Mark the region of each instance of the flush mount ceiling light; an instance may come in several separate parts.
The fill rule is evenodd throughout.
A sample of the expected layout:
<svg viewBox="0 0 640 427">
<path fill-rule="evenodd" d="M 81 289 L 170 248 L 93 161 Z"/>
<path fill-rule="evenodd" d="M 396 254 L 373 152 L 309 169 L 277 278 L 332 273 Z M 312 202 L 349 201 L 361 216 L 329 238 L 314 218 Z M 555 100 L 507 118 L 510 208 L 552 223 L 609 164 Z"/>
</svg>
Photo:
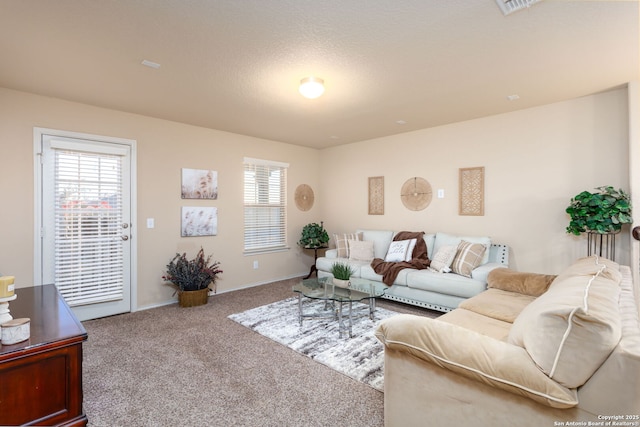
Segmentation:
<svg viewBox="0 0 640 427">
<path fill-rule="evenodd" d="M 322 79 L 314 77 L 306 77 L 301 80 L 299 88 L 299 92 L 305 97 L 309 99 L 313 99 L 317 98 L 323 94 L 325 89 L 324 86 L 324 82 Z"/>
<path fill-rule="evenodd" d="M 542 0 L 496 0 L 498 5 L 505 16 L 517 11 L 527 8 Z"/>
</svg>

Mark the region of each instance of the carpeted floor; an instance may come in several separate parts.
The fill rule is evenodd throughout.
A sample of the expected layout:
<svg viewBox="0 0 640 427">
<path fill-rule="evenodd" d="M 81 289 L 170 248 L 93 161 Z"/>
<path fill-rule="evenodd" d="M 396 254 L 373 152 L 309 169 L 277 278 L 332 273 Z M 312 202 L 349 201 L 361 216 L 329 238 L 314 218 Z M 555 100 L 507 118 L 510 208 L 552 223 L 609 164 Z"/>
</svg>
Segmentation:
<svg viewBox="0 0 640 427">
<path fill-rule="evenodd" d="M 206 306 L 180 309 L 176 304 L 148 310 L 84 322 L 89 337 L 84 346 L 83 380 L 84 384 L 84 408 L 91 426 L 312 426 L 342 425 L 370 427 L 383 425 L 383 394 L 372 388 L 271 340 L 227 318 L 229 315 L 292 297 L 291 287 L 296 279 L 212 296 Z M 397 311 L 433 316 L 433 312 L 382 300 L 377 306 Z"/>
</svg>

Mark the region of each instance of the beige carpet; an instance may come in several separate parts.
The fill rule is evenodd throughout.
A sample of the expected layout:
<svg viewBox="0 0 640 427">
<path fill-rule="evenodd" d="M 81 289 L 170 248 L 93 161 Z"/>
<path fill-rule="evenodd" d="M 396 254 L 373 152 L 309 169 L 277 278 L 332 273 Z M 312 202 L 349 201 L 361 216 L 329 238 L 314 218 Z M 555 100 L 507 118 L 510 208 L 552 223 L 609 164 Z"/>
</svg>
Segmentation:
<svg viewBox="0 0 640 427">
<path fill-rule="evenodd" d="M 293 280 L 212 296 L 206 306 L 183 308 L 173 305 L 85 322 L 89 338 L 84 347 L 84 408 L 91 426 L 316 426 L 340 425 L 373 427 L 383 425 L 383 393 L 337 372 L 252 331 L 227 318 L 231 314 L 291 297 Z M 379 305 L 397 311 L 433 316 L 433 312 L 382 300 Z"/>
</svg>

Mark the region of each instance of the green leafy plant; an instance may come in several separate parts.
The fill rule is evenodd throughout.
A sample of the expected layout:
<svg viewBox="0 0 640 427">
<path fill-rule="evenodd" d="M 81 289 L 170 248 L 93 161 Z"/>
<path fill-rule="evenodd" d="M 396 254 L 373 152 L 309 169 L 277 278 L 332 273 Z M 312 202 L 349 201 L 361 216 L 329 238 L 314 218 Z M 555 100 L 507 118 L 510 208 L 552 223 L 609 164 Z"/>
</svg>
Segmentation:
<svg viewBox="0 0 640 427">
<path fill-rule="evenodd" d="M 204 251 L 201 247 L 194 259 L 188 260 L 185 253 L 181 254 L 176 254 L 172 260 L 166 266 L 166 273 L 161 277 L 166 281 L 170 282 L 180 291 L 188 291 L 199 290 L 212 287 L 211 290 L 215 291 L 217 276 L 223 272 L 219 267 L 220 263 L 216 261 L 211 262 L 212 254 L 205 258 Z"/>
<path fill-rule="evenodd" d="M 322 224 L 311 223 L 303 226 L 301 237 L 298 244 L 306 248 L 318 248 L 326 246 L 329 240 L 329 236 L 327 232 L 324 228 Z"/>
<path fill-rule="evenodd" d="M 355 271 L 347 263 L 337 262 L 332 265 L 331 270 L 332 275 L 333 274 L 334 278 L 341 280 L 349 280 L 351 276 Z"/>
<path fill-rule="evenodd" d="M 621 189 L 617 190 L 610 186 L 596 187 L 597 192 L 592 193 L 587 191 L 584 191 L 572 198 L 570 204 L 566 209 L 566 213 L 570 215 L 570 221 L 569 226 L 565 229 L 567 233 L 578 235 L 584 232 L 593 232 L 603 234 L 619 232 L 624 224 L 632 222 L 630 196 Z"/>
</svg>

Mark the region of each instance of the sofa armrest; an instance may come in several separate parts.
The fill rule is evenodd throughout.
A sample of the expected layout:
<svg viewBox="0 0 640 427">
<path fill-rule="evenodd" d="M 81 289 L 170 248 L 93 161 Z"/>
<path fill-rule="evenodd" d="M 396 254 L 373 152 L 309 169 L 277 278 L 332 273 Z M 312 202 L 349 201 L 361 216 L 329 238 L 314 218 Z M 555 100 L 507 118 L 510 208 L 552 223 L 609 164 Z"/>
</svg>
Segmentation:
<svg viewBox="0 0 640 427">
<path fill-rule="evenodd" d="M 507 266 L 503 264 L 494 262 L 490 262 L 479 266 L 471 272 L 471 277 L 476 280 L 480 281 L 487 284 L 487 279 L 490 272 L 496 269 L 501 268 L 507 268 Z"/>
<path fill-rule="evenodd" d="M 539 370 L 524 348 L 500 341 L 471 330 L 441 320 L 406 314 L 401 314 L 381 321 L 376 331 L 376 337 L 388 348 L 406 352 L 426 363 L 434 364 L 462 376 L 517 394 L 528 397 L 545 405 L 558 408 L 569 408 L 578 404 L 576 391 L 565 387 L 552 380 Z"/>
<path fill-rule="evenodd" d="M 337 253 L 337 249 L 328 249 L 327 251 L 326 249 L 324 256 L 327 258 L 333 259 L 337 259 L 338 258 Z"/>
</svg>

